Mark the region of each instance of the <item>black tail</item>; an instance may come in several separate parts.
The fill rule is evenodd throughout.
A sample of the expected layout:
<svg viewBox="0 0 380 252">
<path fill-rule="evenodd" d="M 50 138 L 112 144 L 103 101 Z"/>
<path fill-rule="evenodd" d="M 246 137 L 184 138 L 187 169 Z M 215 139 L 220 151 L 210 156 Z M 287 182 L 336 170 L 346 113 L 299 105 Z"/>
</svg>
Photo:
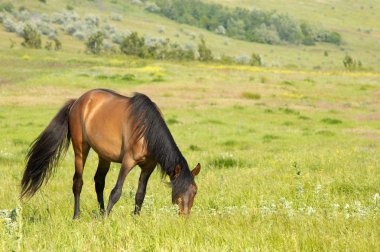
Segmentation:
<svg viewBox="0 0 380 252">
<path fill-rule="evenodd" d="M 69 111 L 75 100 L 70 100 L 63 106 L 43 132 L 35 139 L 30 148 L 26 157 L 27 163 L 21 183 L 22 188 L 21 193 L 21 198 L 26 196 L 29 197 L 33 196 L 43 183 L 43 181 L 48 179 L 57 163 L 59 162 L 61 156 L 65 154 L 69 145 L 71 136 L 70 136 L 68 119 Z"/>
</svg>

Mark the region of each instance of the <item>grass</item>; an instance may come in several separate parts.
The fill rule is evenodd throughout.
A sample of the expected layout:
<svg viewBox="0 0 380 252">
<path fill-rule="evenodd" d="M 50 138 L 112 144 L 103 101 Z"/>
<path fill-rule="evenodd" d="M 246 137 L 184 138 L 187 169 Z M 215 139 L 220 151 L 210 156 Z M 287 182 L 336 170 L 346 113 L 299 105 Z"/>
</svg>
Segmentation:
<svg viewBox="0 0 380 252">
<path fill-rule="evenodd" d="M 0 41 L 0 197 L 0 251 L 45 251 L 122 251 L 228 251 L 274 251 L 278 250 L 335 251 L 376 251 L 380 246 L 380 159 L 380 138 L 379 109 L 380 75 L 376 72 L 362 72 L 352 73 L 337 71 L 333 62 L 317 72 L 308 67 L 295 69 L 228 66 L 190 62 L 179 63 L 173 62 L 144 60 L 116 55 L 91 56 L 82 52 L 82 45 L 65 37 L 63 51 L 28 50 L 20 47 L 10 49 L 7 41 L 12 35 L 0 30 L 0 35 L 5 38 Z M 196 179 L 199 189 L 190 218 L 178 218 L 176 207 L 171 205 L 171 191 L 158 172 L 153 173 L 149 182 L 146 199 L 140 216 L 132 216 L 139 174 L 138 166 L 129 174 L 124 185 L 122 197 L 106 220 L 98 213 L 93 178 L 97 164 L 96 154 L 91 151 L 86 164 L 81 201 L 81 219 L 72 222 L 73 206 L 72 186 L 73 164 L 73 153 L 71 149 L 57 168 L 56 175 L 28 202 L 19 202 L 19 185 L 25 164 L 24 159 L 29 145 L 47 125 L 66 99 L 77 97 L 89 89 L 99 87 L 113 89 L 126 95 L 139 91 L 150 96 L 160 108 L 177 143 L 192 169 L 199 161 L 203 168 Z M 293 53 L 300 50 L 284 46 L 273 48 L 279 59 L 289 58 L 289 62 L 302 62 Z M 106 180 L 105 196 L 106 202 L 118 175 L 119 164 L 112 164 Z M 141 26 L 143 13 L 136 9 L 126 21 Z M 50 11 L 56 1 L 50 0 L 45 6 L 36 1 L 30 5 Z M 242 93 L 261 94 L 260 100 L 242 97 Z M 308 47 L 302 54 L 311 56 L 311 67 L 317 60 Z M 149 14 L 146 20 L 165 21 Z M 176 26 L 168 21 L 167 34 Z M 334 50 L 329 50 L 329 59 L 335 57 Z M 321 50 L 325 50 L 323 45 L 312 49 Z M 164 81 L 153 81 L 160 75 Z M 104 2 L 105 8 L 109 8 L 110 3 Z M 232 50 L 238 50 L 232 41 Z"/>
<path fill-rule="evenodd" d="M 257 100 L 261 98 L 261 95 L 257 93 L 247 92 L 243 92 L 241 95 L 241 97 L 248 99 Z"/>
</svg>

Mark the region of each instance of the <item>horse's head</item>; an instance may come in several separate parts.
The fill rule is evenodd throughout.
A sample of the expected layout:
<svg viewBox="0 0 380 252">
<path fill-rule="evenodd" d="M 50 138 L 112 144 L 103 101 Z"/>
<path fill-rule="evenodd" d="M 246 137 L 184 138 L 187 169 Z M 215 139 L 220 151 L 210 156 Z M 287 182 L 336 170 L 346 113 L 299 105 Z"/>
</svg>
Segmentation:
<svg viewBox="0 0 380 252">
<path fill-rule="evenodd" d="M 179 214 L 182 215 L 186 215 L 190 214 L 191 208 L 192 208 L 195 196 L 197 193 L 197 186 L 194 180 L 194 177 L 198 175 L 200 171 L 201 167 L 199 163 L 198 164 L 191 172 L 191 174 L 192 178 L 190 183 L 186 183 L 185 185 L 175 199 L 174 198 L 175 202 L 179 207 Z M 181 169 L 178 165 L 176 168 L 176 174 L 180 175 Z"/>
</svg>

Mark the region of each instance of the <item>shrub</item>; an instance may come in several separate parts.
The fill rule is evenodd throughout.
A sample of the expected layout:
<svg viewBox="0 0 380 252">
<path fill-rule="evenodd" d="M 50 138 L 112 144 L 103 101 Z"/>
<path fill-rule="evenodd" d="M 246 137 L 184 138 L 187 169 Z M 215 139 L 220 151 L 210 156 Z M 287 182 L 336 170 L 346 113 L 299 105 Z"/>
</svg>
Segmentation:
<svg viewBox="0 0 380 252">
<path fill-rule="evenodd" d="M 252 66 L 260 66 L 262 65 L 262 61 L 260 55 L 256 54 L 257 53 L 252 53 L 251 56 L 249 63 Z"/>
<path fill-rule="evenodd" d="M 73 37 L 74 37 L 79 40 L 84 40 L 85 38 L 85 34 L 81 31 L 75 31 L 74 35 L 73 33 Z"/>
<path fill-rule="evenodd" d="M 97 16 L 93 15 L 87 15 L 84 20 L 89 26 L 94 26 L 98 27 L 99 25 L 99 18 Z"/>
<path fill-rule="evenodd" d="M 361 61 L 355 60 L 355 59 L 348 55 L 347 54 L 343 60 L 343 64 L 345 68 L 351 71 L 355 70 L 359 70 L 363 68 Z"/>
<path fill-rule="evenodd" d="M 200 43 L 198 45 L 199 61 L 209 61 L 213 60 L 213 56 L 211 51 L 206 45 L 206 43 L 204 39 L 202 38 Z"/>
<path fill-rule="evenodd" d="M 1 3 L 0 6 L 0 12 L 8 12 L 10 13 L 15 9 L 14 5 L 10 2 L 5 2 L 7 3 Z"/>
<path fill-rule="evenodd" d="M 77 24 L 73 22 L 69 22 L 71 23 L 67 23 L 64 28 L 64 30 L 68 35 L 72 35 L 76 32 L 78 23 Z"/>
<path fill-rule="evenodd" d="M 57 38 L 57 34 L 54 32 L 53 32 L 49 34 L 48 37 L 50 40 L 53 40 Z"/>
<path fill-rule="evenodd" d="M 224 26 L 223 25 L 219 25 L 215 30 L 215 33 L 222 35 L 225 35 L 226 34 L 226 30 Z"/>
<path fill-rule="evenodd" d="M 86 47 L 88 51 L 94 54 L 99 54 L 101 51 L 103 47 L 103 42 L 104 36 L 102 32 L 96 32 L 89 37 L 86 42 Z"/>
<path fill-rule="evenodd" d="M 250 62 L 250 58 L 246 55 L 241 55 L 237 57 L 236 58 L 236 63 L 239 64 L 243 64 L 245 65 L 249 63 Z"/>
<path fill-rule="evenodd" d="M 159 26 L 159 33 L 164 34 L 166 29 L 165 30 L 165 26 Z"/>
<path fill-rule="evenodd" d="M 40 22 L 38 23 L 37 24 L 38 30 L 44 35 L 48 35 L 52 33 L 56 33 L 56 30 L 49 25 L 49 23 L 44 22 Z"/>
<path fill-rule="evenodd" d="M 226 55 L 223 54 L 220 58 L 219 61 L 223 64 L 233 64 L 235 63 L 235 59 L 233 57 Z"/>
<path fill-rule="evenodd" d="M 19 23 L 13 19 L 10 15 L 6 15 L 4 16 L 3 17 L 3 21 L 2 21 L 4 28 L 7 32 L 16 32 L 17 23 Z"/>
<path fill-rule="evenodd" d="M 31 17 L 31 16 L 28 10 L 24 10 L 20 11 L 18 15 L 18 19 L 25 22 L 25 21 L 29 21 Z"/>
<path fill-rule="evenodd" d="M 51 50 L 52 49 L 52 45 L 53 45 L 51 41 L 47 41 L 45 45 L 45 49 L 47 50 Z"/>
<path fill-rule="evenodd" d="M 259 28 L 254 29 L 252 34 L 250 35 L 249 36 L 250 39 L 249 40 L 261 43 L 272 44 L 280 44 L 281 42 L 281 40 L 277 32 L 274 27 L 268 26 L 264 24 L 263 24 L 258 27 Z"/>
<path fill-rule="evenodd" d="M 24 28 L 24 35 L 23 33 L 24 42 L 22 42 L 22 46 L 29 48 L 34 48 L 38 49 L 41 48 L 41 36 L 39 32 L 34 28 L 31 25 L 27 24 Z"/>
<path fill-rule="evenodd" d="M 63 14 L 59 13 L 53 13 L 52 20 L 52 22 L 58 24 L 62 25 L 66 22 L 65 21 Z"/>
<path fill-rule="evenodd" d="M 50 23 L 51 21 L 50 16 L 47 14 L 42 14 L 41 16 L 41 20 L 46 23 Z"/>
<path fill-rule="evenodd" d="M 147 49 L 145 45 L 145 40 L 143 37 L 139 37 L 138 33 L 136 32 L 132 32 L 129 36 L 125 37 L 120 45 L 120 49 L 124 54 L 129 55 L 134 55 L 139 57 L 144 58 L 147 56 Z"/>
<path fill-rule="evenodd" d="M 111 20 L 116 21 L 122 21 L 123 18 L 122 15 L 118 14 L 112 14 L 111 16 Z"/>
<path fill-rule="evenodd" d="M 58 38 L 54 38 L 53 40 L 55 45 L 55 50 L 57 51 L 62 49 L 62 44 Z"/>
<path fill-rule="evenodd" d="M 148 2 L 146 8 L 145 6 L 145 10 L 152 12 L 159 12 L 161 9 L 156 5 L 158 4 L 154 3 Z"/>
<path fill-rule="evenodd" d="M 130 31 L 126 30 L 123 32 L 116 32 L 112 34 L 111 35 L 110 37 L 113 43 L 115 43 L 119 45 L 123 42 L 124 38 L 130 35 L 131 33 Z"/>
</svg>

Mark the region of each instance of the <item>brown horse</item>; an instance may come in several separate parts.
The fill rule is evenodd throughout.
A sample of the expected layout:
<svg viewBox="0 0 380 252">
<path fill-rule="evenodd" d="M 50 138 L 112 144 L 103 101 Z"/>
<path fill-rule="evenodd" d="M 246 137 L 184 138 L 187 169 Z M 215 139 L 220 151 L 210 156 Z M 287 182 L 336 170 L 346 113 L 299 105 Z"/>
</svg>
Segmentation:
<svg viewBox="0 0 380 252">
<path fill-rule="evenodd" d="M 116 184 L 110 195 L 108 204 L 105 214 L 109 214 L 113 206 L 120 198 L 124 181 L 129 172 L 137 165 L 142 167 L 135 199 L 135 214 L 139 214 L 145 196 L 148 179 L 158 163 L 163 175 L 169 175 L 172 188 L 172 204 L 178 204 L 180 214 L 189 214 L 197 191 L 197 187 L 193 179 L 200 172 L 200 163 L 190 172 L 186 159 L 182 155 L 173 138 L 157 106 L 146 96 L 142 94 L 136 94 L 132 97 L 126 97 L 109 90 L 97 89 L 87 92 L 77 99 L 68 101 L 53 119 L 48 126 L 37 138 L 32 144 L 27 155 L 27 163 L 21 184 L 22 185 L 21 198 L 25 196 L 33 196 L 52 172 L 62 155 L 67 149 L 71 139 L 75 155 L 75 173 L 73 179 L 73 191 L 75 202 L 74 219 L 78 217 L 80 212 L 79 207 L 80 195 L 83 183 L 82 176 L 87 156 L 91 148 L 99 155 L 99 161 L 94 180 L 100 212 L 105 212 L 103 196 L 105 181 L 111 162 L 121 163 L 121 167 Z"/>
</svg>

